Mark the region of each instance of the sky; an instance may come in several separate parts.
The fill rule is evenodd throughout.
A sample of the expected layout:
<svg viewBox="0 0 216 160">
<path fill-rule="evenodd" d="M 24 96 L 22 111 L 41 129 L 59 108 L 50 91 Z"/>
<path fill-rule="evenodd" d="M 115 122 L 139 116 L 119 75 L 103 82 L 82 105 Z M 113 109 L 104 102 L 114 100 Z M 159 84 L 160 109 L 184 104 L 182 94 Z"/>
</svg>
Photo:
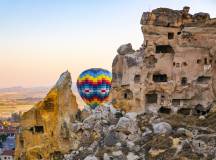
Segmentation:
<svg viewBox="0 0 216 160">
<path fill-rule="evenodd" d="M 190 13 L 202 12 L 206 12 L 210 13 L 211 17 L 216 17 L 216 0 L 57 0 L 0 0 L 0 88 L 16 86 L 30 87 L 43 86 L 49 86 L 54 84 L 61 73 L 67 70 L 71 72 L 73 82 L 75 82 L 80 73 L 85 69 L 97 67 L 111 70 L 112 61 L 117 53 L 116 50 L 121 44 L 132 43 L 134 49 L 138 49 L 141 45 L 143 41 L 143 36 L 140 27 L 140 20 L 142 13 L 160 7 L 166 7 L 174 9 L 181 9 L 186 5 L 191 7 Z"/>
</svg>

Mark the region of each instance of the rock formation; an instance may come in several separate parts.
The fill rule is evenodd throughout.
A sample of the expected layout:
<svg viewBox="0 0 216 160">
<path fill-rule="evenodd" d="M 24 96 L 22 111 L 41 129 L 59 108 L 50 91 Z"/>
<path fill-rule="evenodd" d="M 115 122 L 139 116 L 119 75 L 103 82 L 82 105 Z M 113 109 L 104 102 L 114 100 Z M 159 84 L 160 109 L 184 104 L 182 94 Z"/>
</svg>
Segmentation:
<svg viewBox="0 0 216 160">
<path fill-rule="evenodd" d="M 87 108 L 82 112 L 89 113 L 89 115 L 81 121 L 72 122 L 73 133 L 74 132 L 78 135 L 82 135 L 82 139 L 80 140 L 79 147 L 69 153 L 64 155 L 64 160 L 140 160 L 154 160 L 158 159 L 173 160 L 195 160 L 200 159 L 207 160 L 216 158 L 216 143 L 215 139 L 216 135 L 216 129 L 215 125 L 216 121 L 216 112 L 211 112 L 203 120 L 196 116 L 186 116 L 179 114 L 173 114 L 169 115 L 160 113 L 157 115 L 151 114 L 130 112 L 126 113 L 115 110 L 110 104 L 106 104 L 101 106 L 92 111 Z"/>
<path fill-rule="evenodd" d="M 70 134 L 70 128 L 71 124 L 75 119 L 78 108 L 77 104 L 76 99 L 71 90 L 71 83 L 72 85 L 71 77 L 69 72 L 64 72 L 60 77 L 55 86 L 52 88 L 44 99 L 44 100 L 35 105 L 32 109 L 26 112 L 22 117 L 20 125 L 20 130 L 16 140 L 16 150 L 15 154 L 17 159 L 24 160 L 29 160 L 48 159 L 51 157 L 57 157 L 59 153 L 65 153 L 72 149 L 76 148 L 76 146 L 73 135 Z"/>
<path fill-rule="evenodd" d="M 216 106 L 215 102 L 216 90 L 216 19 L 210 19 L 209 15 L 205 13 L 189 14 L 189 7 L 185 7 L 183 10 L 179 11 L 163 8 L 156 9 L 151 12 L 144 12 L 141 20 L 142 28 L 145 39 L 143 45 L 139 50 L 135 51 L 131 44 L 121 45 L 117 51 L 118 53 L 113 62 L 112 103 L 114 107 L 109 103 L 99 106 L 94 111 L 87 106 L 82 111 L 78 110 L 76 100 L 71 90 L 71 78 L 68 72 L 63 73 L 58 81 L 48 94 L 46 98 L 29 111 L 22 116 L 20 131 L 17 137 L 16 156 L 16 160 L 37 160 L 41 159 L 72 160 L 140 160 L 171 159 L 175 160 L 216 159 L 216 143 L 215 139 L 216 135 Z M 181 114 L 166 114 L 176 112 Z"/>
<path fill-rule="evenodd" d="M 176 112 L 184 114 L 196 114 L 201 115 L 208 112 L 212 104 L 216 99 L 216 26 L 216 19 L 211 19 L 208 13 L 198 13 L 193 15 L 189 14 L 189 7 L 185 7 L 179 11 L 166 8 L 160 8 L 156 9 L 151 12 L 144 12 L 141 19 L 142 30 L 144 37 L 144 41 L 141 48 L 135 51 L 130 44 L 120 46 L 118 50 L 118 54 L 115 58 L 112 65 L 113 77 L 112 88 L 112 99 L 113 105 L 117 108 L 127 111 L 165 112 L 169 113 Z"/>
</svg>

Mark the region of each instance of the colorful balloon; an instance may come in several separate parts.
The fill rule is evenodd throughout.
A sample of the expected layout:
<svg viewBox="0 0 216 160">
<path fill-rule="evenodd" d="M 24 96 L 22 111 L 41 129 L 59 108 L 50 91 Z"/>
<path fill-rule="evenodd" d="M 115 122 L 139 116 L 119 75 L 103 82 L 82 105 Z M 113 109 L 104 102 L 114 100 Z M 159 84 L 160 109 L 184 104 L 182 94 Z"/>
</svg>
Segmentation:
<svg viewBox="0 0 216 160">
<path fill-rule="evenodd" d="M 80 95 L 86 104 L 90 106 L 93 109 L 100 105 L 108 99 L 109 94 L 111 87 L 112 74 L 108 71 L 104 69 L 97 68 L 94 68 L 86 70 L 85 71 L 81 73 L 77 80 L 77 87 Z"/>
</svg>

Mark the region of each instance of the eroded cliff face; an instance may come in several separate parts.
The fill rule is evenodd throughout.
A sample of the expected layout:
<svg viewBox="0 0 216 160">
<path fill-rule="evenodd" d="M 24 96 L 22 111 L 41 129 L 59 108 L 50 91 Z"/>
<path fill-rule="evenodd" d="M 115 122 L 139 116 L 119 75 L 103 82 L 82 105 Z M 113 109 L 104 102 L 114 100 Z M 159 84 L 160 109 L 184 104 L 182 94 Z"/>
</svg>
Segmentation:
<svg viewBox="0 0 216 160">
<path fill-rule="evenodd" d="M 76 99 L 74 95 L 71 90 L 71 86 L 72 82 L 71 80 L 71 76 L 69 72 L 64 72 L 60 77 L 55 86 L 52 88 L 44 99 L 44 100 L 35 105 L 32 109 L 26 112 L 22 117 L 21 121 L 19 134 L 17 135 L 16 148 L 16 154 L 15 152 L 16 159 L 30 160 L 47 159 L 54 157 L 58 157 L 58 153 L 67 153 L 70 149 L 74 149 L 78 146 L 75 143 L 73 134 L 71 134 L 70 129 L 70 124 L 75 120 L 78 109 Z"/>
<path fill-rule="evenodd" d="M 165 8 L 160 8 L 156 9 L 151 12 L 144 12 L 141 19 L 141 27 L 144 37 L 144 41 L 141 48 L 135 51 L 130 44 L 120 46 L 118 50 L 118 54 L 115 58 L 112 65 L 113 77 L 112 88 L 112 100 L 115 107 L 127 111 L 131 111 L 164 112 L 169 113 L 176 112 L 184 114 L 204 114 L 208 112 L 213 103 L 216 99 L 216 28 L 216 20 L 210 18 L 209 14 L 205 13 L 198 13 L 193 15 L 189 14 L 189 7 L 184 7 L 184 9 L 179 11 Z"/>
</svg>

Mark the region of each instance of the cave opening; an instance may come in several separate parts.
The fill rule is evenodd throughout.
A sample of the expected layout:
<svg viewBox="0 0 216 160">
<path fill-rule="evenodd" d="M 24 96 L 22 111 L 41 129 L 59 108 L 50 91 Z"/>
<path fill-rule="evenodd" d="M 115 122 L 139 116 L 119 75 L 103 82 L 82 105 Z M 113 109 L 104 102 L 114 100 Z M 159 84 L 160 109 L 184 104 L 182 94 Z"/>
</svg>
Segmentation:
<svg viewBox="0 0 216 160">
<path fill-rule="evenodd" d="M 173 50 L 172 46 L 168 45 L 156 45 L 156 53 L 174 53 L 174 48 Z"/>
<path fill-rule="evenodd" d="M 187 77 L 182 77 L 181 80 L 181 85 L 184 85 L 182 86 L 187 85 Z"/>
<path fill-rule="evenodd" d="M 157 103 L 158 95 L 155 93 L 148 93 L 150 94 L 146 94 L 146 103 L 151 104 Z"/>
<path fill-rule="evenodd" d="M 208 65 L 208 61 L 206 57 L 204 60 L 204 64 L 207 65 Z"/>
<path fill-rule="evenodd" d="M 123 94 L 124 99 L 129 99 L 127 100 L 133 99 L 133 92 L 131 90 L 127 89 L 126 89 Z"/>
<path fill-rule="evenodd" d="M 171 113 L 171 109 L 163 106 L 161 107 L 160 108 L 158 112 L 160 113 L 169 114 Z"/>
<path fill-rule="evenodd" d="M 172 32 L 168 32 L 168 39 L 174 39 L 174 33 Z"/>
<path fill-rule="evenodd" d="M 199 76 L 197 79 L 197 83 L 204 84 L 208 83 L 211 78 L 210 76 Z"/>
<path fill-rule="evenodd" d="M 201 59 L 197 59 L 197 64 L 201 64 L 202 62 L 202 60 Z"/>
<path fill-rule="evenodd" d="M 34 126 L 35 132 L 36 133 L 44 133 L 44 127 L 42 126 Z"/>
<path fill-rule="evenodd" d="M 35 127 L 31 127 L 29 130 L 30 132 L 35 133 L 44 133 L 44 127 L 42 126 L 33 126 Z"/>
<path fill-rule="evenodd" d="M 154 74 L 153 77 L 153 81 L 156 82 L 167 82 L 167 75 L 165 74 Z"/>
<path fill-rule="evenodd" d="M 141 78 L 141 76 L 137 74 L 137 75 L 134 76 L 134 81 L 135 83 L 139 83 Z"/>
</svg>

